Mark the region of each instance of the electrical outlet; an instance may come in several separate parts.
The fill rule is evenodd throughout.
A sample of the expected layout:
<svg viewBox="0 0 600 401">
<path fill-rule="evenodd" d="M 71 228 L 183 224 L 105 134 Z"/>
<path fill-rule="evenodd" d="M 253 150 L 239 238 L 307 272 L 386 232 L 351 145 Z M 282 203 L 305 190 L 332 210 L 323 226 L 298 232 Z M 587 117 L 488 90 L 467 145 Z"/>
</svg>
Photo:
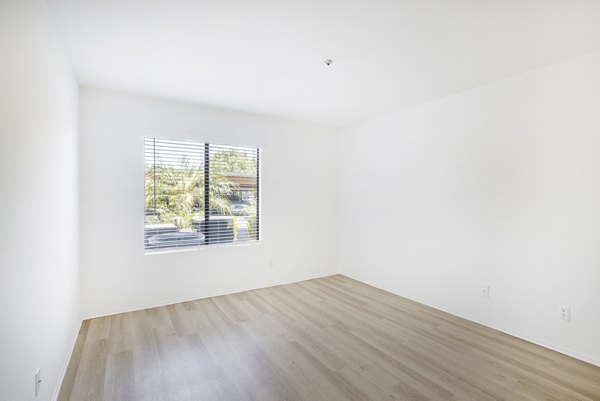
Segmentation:
<svg viewBox="0 0 600 401">
<path fill-rule="evenodd" d="M 490 287 L 488 286 L 483 286 L 481 292 L 481 296 L 485 298 L 489 298 L 490 296 Z"/>
<path fill-rule="evenodd" d="M 37 397 L 39 393 L 41 385 L 42 380 L 41 377 L 41 368 L 38 367 L 35 372 L 35 396 Z"/>
<path fill-rule="evenodd" d="M 560 305 L 558 311 L 558 317 L 563 320 L 568 321 L 570 321 L 571 311 L 571 310 L 570 306 Z"/>
</svg>

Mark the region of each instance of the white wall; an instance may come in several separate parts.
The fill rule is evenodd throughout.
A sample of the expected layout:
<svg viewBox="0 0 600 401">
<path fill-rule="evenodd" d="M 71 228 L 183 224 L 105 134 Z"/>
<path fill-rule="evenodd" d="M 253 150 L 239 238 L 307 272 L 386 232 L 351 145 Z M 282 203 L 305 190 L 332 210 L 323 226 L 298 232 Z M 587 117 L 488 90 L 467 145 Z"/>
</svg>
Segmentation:
<svg viewBox="0 0 600 401">
<path fill-rule="evenodd" d="M 78 87 L 65 59 L 43 2 L 35 0 L 7 0 L 0 3 L 0 320 L 0 400 L 34 400 L 34 370 L 40 366 L 43 380 L 40 394 L 36 400 L 51 400 L 57 389 L 79 325 L 79 256 L 78 231 L 79 221 L 78 188 Z"/>
<path fill-rule="evenodd" d="M 81 95 L 81 162 L 82 306 L 85 317 L 266 286 L 331 274 L 337 271 L 337 220 L 339 155 L 337 131 L 331 128 L 298 123 L 285 120 L 221 110 L 190 104 L 83 87 Z M 256 245 L 234 246 L 149 255 L 143 253 L 143 155 L 142 136 L 149 133 L 162 137 L 262 146 L 261 168 L 261 225 L 262 241 Z M 268 267 L 272 259 L 274 268 Z"/>
<path fill-rule="evenodd" d="M 341 233 L 341 269 L 345 274 L 408 297 L 494 326 L 600 364 L 600 55 L 596 52 L 345 129 L 342 148 Z M 564 322 L 556 317 L 559 304 L 572 306 L 572 322 Z M 491 297 L 485 300 L 480 294 L 483 285 L 491 285 Z"/>
</svg>

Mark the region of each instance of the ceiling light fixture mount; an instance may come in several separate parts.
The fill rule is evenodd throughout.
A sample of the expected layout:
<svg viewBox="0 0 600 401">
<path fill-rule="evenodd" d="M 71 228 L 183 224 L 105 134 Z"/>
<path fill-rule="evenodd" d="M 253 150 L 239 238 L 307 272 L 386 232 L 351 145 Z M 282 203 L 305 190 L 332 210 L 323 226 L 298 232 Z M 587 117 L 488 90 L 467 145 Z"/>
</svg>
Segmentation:
<svg viewBox="0 0 600 401">
<path fill-rule="evenodd" d="M 327 59 L 324 61 L 325 65 L 329 67 L 333 63 L 333 59 Z"/>
</svg>

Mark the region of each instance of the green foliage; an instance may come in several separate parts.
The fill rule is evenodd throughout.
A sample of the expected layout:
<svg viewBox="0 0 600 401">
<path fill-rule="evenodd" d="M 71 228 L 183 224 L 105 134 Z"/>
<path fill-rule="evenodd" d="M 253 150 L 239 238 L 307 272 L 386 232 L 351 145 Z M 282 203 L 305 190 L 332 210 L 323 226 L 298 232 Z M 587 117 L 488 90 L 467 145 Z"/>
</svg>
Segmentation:
<svg viewBox="0 0 600 401">
<path fill-rule="evenodd" d="M 204 166 L 191 163 L 187 156 L 178 161 L 158 161 L 156 166 L 148 164 L 145 169 L 145 207 L 148 212 L 156 212 L 155 221 L 159 223 L 168 223 L 175 224 L 180 231 L 193 231 L 192 220 L 195 216 L 204 217 Z M 227 149 L 211 155 L 209 177 L 209 188 L 210 210 L 220 215 L 232 215 L 230 199 L 241 189 L 228 176 L 237 175 L 256 174 L 256 159 L 243 152 L 232 149 Z M 247 224 L 250 238 L 257 239 L 257 229 L 256 202 L 246 206 L 247 219 L 234 218 L 234 235 L 237 239 L 238 224 Z"/>
<path fill-rule="evenodd" d="M 256 159 L 251 157 L 245 152 L 233 149 L 229 149 L 215 153 L 211 158 L 210 163 L 212 172 L 213 166 L 216 171 L 223 173 L 231 173 L 256 174 Z"/>
<path fill-rule="evenodd" d="M 174 223 L 183 231 L 192 231 L 191 219 L 195 216 L 202 216 L 204 209 L 204 171 L 202 167 L 192 166 L 186 158 L 182 158 L 181 163 L 168 165 L 146 166 L 145 183 L 145 204 L 146 210 L 152 211 L 156 210 L 160 223 Z M 223 215 L 231 215 L 229 196 L 237 189 L 237 185 L 219 174 L 213 173 L 209 177 L 210 204 L 209 208 Z"/>
<path fill-rule="evenodd" d="M 239 229 L 239 218 L 237 217 L 236 216 L 233 220 L 233 229 L 234 241 L 237 241 L 237 237 Z"/>
<path fill-rule="evenodd" d="M 251 239 L 258 240 L 258 230 L 259 228 L 258 225 L 257 206 L 256 199 L 249 204 L 245 206 L 245 212 L 247 216 L 246 222 L 249 236 Z"/>
</svg>

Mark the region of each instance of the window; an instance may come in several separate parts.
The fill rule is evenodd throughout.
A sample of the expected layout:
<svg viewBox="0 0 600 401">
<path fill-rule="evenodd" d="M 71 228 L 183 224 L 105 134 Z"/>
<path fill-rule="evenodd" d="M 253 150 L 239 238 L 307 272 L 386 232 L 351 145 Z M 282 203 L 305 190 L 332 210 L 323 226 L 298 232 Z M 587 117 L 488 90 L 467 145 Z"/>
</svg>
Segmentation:
<svg viewBox="0 0 600 401">
<path fill-rule="evenodd" d="M 199 247 L 212 244 L 239 243 L 259 240 L 259 176 L 260 150 L 255 148 L 153 138 L 145 137 L 144 142 L 145 159 L 144 248 L 147 252 L 172 248 L 182 248 Z"/>
</svg>

